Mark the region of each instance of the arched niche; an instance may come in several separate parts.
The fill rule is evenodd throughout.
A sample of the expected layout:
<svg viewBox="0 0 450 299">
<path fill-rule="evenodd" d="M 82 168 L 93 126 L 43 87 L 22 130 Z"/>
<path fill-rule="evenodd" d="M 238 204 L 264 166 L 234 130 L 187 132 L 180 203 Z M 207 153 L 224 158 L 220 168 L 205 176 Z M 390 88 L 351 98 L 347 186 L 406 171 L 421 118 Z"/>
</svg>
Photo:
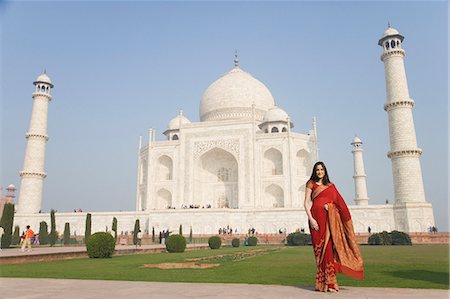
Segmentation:
<svg viewBox="0 0 450 299">
<path fill-rule="evenodd" d="M 283 173 L 283 164 L 282 155 L 280 151 L 274 148 L 271 148 L 264 153 L 264 175 L 268 176 L 273 175 L 282 175 Z"/>
</svg>

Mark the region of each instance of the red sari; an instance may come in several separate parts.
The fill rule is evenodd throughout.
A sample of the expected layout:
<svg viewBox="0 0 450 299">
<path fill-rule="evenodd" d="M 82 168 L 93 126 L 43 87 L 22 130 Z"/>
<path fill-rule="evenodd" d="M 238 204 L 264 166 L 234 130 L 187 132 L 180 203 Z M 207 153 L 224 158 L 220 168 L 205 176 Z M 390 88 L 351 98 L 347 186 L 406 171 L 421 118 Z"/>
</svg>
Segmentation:
<svg viewBox="0 0 450 299">
<path fill-rule="evenodd" d="M 317 266 L 316 279 L 316 290 L 325 292 L 330 289 L 339 290 L 336 278 L 336 273 L 341 273 L 359 280 L 364 279 L 363 262 L 356 240 L 350 213 L 344 200 L 334 185 L 335 184 L 323 185 L 319 185 L 311 180 L 305 185 L 312 190 L 311 198 L 313 203 L 311 209 L 311 214 L 318 224 L 320 230 L 315 230 L 310 226 L 311 237 Z M 323 207 L 328 204 L 328 211 Z"/>
</svg>

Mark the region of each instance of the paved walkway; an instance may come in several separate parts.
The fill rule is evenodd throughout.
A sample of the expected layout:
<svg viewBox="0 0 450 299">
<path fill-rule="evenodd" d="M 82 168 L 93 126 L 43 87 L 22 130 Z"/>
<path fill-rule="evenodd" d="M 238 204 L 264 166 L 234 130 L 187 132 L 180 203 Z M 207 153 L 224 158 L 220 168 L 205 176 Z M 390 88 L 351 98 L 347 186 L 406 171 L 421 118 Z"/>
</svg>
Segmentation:
<svg viewBox="0 0 450 299">
<path fill-rule="evenodd" d="M 272 285 L 225 284 L 207 283 L 179 283 L 112 281 L 94 280 L 39 279 L 22 278 L 0 278 L 0 298 L 28 298 L 38 299 L 43 298 L 93 298 L 97 299 L 101 296 L 109 298 L 126 298 L 185 299 L 198 298 L 205 299 L 252 298 L 256 299 L 295 298 L 334 298 L 338 299 L 369 298 L 421 299 L 450 298 L 450 290 L 417 289 L 371 288 L 341 287 L 340 293 L 319 293 L 310 288 Z M 64 253 L 86 252 L 84 245 L 77 247 L 45 247 L 33 248 L 31 252 L 21 252 L 17 248 L 0 251 L 0 258 L 23 257 L 33 258 L 35 256 L 54 255 Z M 164 249 L 163 245 L 157 244 L 155 245 L 145 245 L 138 247 L 137 252 L 143 252 Z M 117 245 L 115 249 L 125 252 L 129 250 L 136 252 L 136 247 L 131 245 Z M 196 248 L 207 246 L 206 244 L 187 245 Z"/>
<path fill-rule="evenodd" d="M 387 299 L 391 298 L 400 299 L 447 299 L 450 294 L 448 290 L 403 289 L 342 287 L 340 293 L 320 293 L 308 288 L 287 286 L 266 285 L 230 284 L 182 283 L 138 282 L 87 280 L 45 279 L 13 278 L 0 278 L 0 297 L 7 299 L 11 298 L 15 299 L 30 298 L 36 299 L 59 298 L 71 299 L 86 298 L 130 298 L 175 299 L 191 299 L 195 298 L 208 299 L 228 299 L 245 298 L 264 299 L 315 298 L 354 299 L 371 298 L 376 299 L 380 298 Z"/>
</svg>

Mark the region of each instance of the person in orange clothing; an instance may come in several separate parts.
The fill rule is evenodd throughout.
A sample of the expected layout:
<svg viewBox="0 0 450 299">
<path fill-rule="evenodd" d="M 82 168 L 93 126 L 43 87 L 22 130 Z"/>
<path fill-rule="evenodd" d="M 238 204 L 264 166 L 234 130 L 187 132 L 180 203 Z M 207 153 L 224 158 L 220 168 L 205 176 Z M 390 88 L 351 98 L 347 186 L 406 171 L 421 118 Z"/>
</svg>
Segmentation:
<svg viewBox="0 0 450 299">
<path fill-rule="evenodd" d="M 24 252 L 26 247 L 28 247 L 27 251 L 31 251 L 31 240 L 34 236 L 34 232 L 33 231 L 30 227 L 30 225 L 27 225 L 27 229 L 25 235 L 25 239 L 22 244 L 21 251 Z"/>
</svg>

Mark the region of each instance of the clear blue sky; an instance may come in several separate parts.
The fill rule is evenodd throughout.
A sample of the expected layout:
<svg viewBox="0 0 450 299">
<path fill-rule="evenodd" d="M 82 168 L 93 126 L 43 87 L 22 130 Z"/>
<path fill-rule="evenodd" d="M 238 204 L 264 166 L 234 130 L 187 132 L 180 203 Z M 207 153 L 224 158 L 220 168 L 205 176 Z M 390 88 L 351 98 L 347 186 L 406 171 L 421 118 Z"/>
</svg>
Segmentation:
<svg viewBox="0 0 450 299">
<path fill-rule="evenodd" d="M 405 36 L 406 65 L 410 94 L 415 101 L 414 116 L 419 147 L 424 151 L 421 159 L 427 200 L 433 204 L 437 226 L 448 231 L 448 2 L 330 2 L 95 2 L 0 2 L 1 30 L 1 186 L 11 183 L 20 186 L 19 172 L 22 168 L 32 103 L 33 82 L 45 67 L 55 86 L 49 109 L 49 140 L 47 147 L 43 210 L 71 211 L 77 207 L 87 211 L 108 211 L 131 210 L 135 209 L 138 140 L 140 135 L 146 136 L 149 127 L 156 128 L 159 140 L 169 121 L 182 108 L 190 121 L 197 121 L 200 98 L 209 84 L 233 67 L 234 50 L 238 48 L 241 67 L 268 86 L 279 106 L 288 112 L 295 125 L 295 132 L 306 133 L 311 127 L 311 117 L 317 116 L 321 160 L 327 164 L 331 177 L 349 204 L 353 203 L 354 194 L 351 142 L 356 133 L 363 141 L 370 204 L 379 204 L 393 200 L 391 164 L 386 155 L 389 149 L 387 114 L 382 108 L 386 98 L 383 63 L 378 59 L 382 50 L 376 43 L 386 29 L 388 21 Z"/>
</svg>

